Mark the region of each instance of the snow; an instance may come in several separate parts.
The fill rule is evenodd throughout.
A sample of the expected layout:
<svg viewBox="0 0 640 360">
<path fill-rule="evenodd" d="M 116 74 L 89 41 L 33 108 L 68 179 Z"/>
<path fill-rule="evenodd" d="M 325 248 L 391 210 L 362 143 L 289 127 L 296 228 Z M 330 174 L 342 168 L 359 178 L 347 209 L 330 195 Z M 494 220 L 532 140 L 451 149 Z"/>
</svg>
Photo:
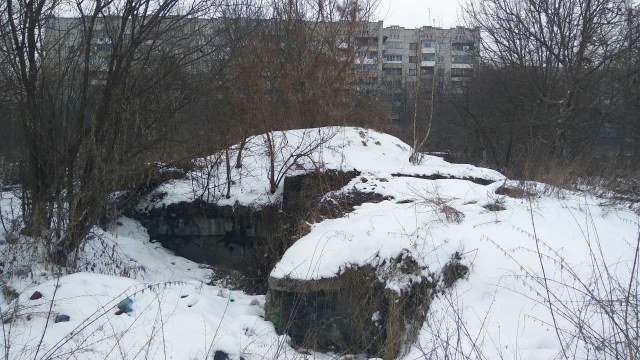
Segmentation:
<svg viewBox="0 0 640 360">
<path fill-rule="evenodd" d="M 328 197 L 354 191 L 379 193 L 391 200 L 362 204 L 341 218 L 329 219 L 311 225 L 311 231 L 289 248 L 270 275 L 277 278 L 316 279 L 332 277 L 353 266 L 374 265 L 409 252 L 428 273 L 438 274 L 455 252 L 462 254 L 462 263 L 470 267 L 468 276 L 434 299 L 416 344 L 402 358 L 487 358 L 556 359 L 561 349 L 541 281 L 543 265 L 556 308 L 558 327 L 571 332 L 571 311 L 557 303 L 578 304 L 580 281 L 593 285 L 594 265 L 613 274 L 623 283 L 629 278 L 639 226 L 638 215 L 626 209 L 602 205 L 603 200 L 589 195 L 556 189 L 543 184 L 511 182 L 498 172 L 463 164 L 451 164 L 436 156 L 426 156 L 418 166 L 409 163 L 410 147 L 393 136 L 358 128 L 322 128 L 273 132 L 276 171 L 290 176 L 320 169 L 357 170 L 362 174 Z M 287 337 L 277 335 L 272 324 L 263 318 L 265 298 L 206 284 L 212 271 L 150 242 L 145 230 L 134 220 L 121 218 L 107 230 L 95 229 L 80 253 L 78 273 L 62 275 L 39 260 L 26 238 L 22 243 L 0 245 L 3 259 L 15 258 L 4 265 L 3 281 L 21 294 L 17 300 L 1 302 L 4 319 L 15 310 L 17 317 L 2 339 L 11 343 L 8 359 L 59 358 L 82 359 L 211 359 L 216 350 L 226 351 L 232 359 L 290 359 L 295 357 L 334 358 L 331 354 L 297 353 L 289 346 Z M 262 134 L 248 139 L 243 151 L 243 167 L 231 169 L 231 196 L 226 198 L 225 152 L 196 160 L 196 169 L 189 172 L 186 179 L 165 182 L 140 203 L 140 210 L 200 199 L 224 205 L 239 204 L 257 206 L 281 200 L 282 183 L 272 195 L 269 191 L 269 158 Z M 0 210 L 6 220 L 20 203 L 12 193 L 2 192 Z M 516 198 L 495 194 L 504 185 L 529 190 L 532 197 Z M 406 290 L 412 278 L 385 279 L 387 288 L 400 292 Z M 133 299 L 133 313 L 116 315 L 116 304 L 127 298 Z M 443 210 L 444 204 L 462 213 L 459 222 L 448 220 Z M 599 330 L 595 309 L 580 314 L 595 328 Z M 56 314 L 70 315 L 70 322 L 53 323 Z M 239 144 L 230 148 L 230 162 L 233 167 Z M 40 300 L 27 299 L 36 289 L 44 295 Z M 486 206 L 499 203 L 505 210 L 489 211 Z M 566 331 L 560 337 L 579 347 Z M 418 178 L 437 174 L 438 180 Z M 482 185 L 469 179 L 485 179 Z M 0 226 L 0 239 L 7 236 Z M 587 358 L 580 349 L 577 358 Z M 381 314 L 371 314 L 374 322 Z"/>
<path fill-rule="evenodd" d="M 218 350 L 225 351 L 236 359 L 244 352 L 278 343 L 279 339 L 272 326 L 260 317 L 262 310 L 259 306 L 249 304 L 256 298 L 263 302 L 262 297 L 247 296 L 239 292 L 232 292 L 226 296 L 218 296 L 220 289 L 197 282 L 187 282 L 183 281 L 151 283 L 93 273 L 76 273 L 43 283 L 33 288 L 45 295 L 40 300 L 30 301 L 26 293 L 16 301 L 26 308 L 18 310 L 19 319 L 13 325 L 19 329 L 12 333 L 12 348 L 20 351 L 9 355 L 32 359 L 38 351 L 42 359 L 55 355 L 86 359 L 109 358 L 142 358 L 161 359 L 167 354 L 169 359 L 201 359 Z M 133 300 L 133 313 L 116 315 L 116 305 L 127 297 Z M 70 322 L 52 323 L 56 314 L 70 315 Z M 42 347 L 37 347 L 43 332 Z M 49 309 L 53 298 L 55 301 L 50 314 Z"/>
<path fill-rule="evenodd" d="M 85 264 L 85 268 L 81 270 L 103 273 L 108 273 L 113 260 L 109 259 L 101 264 L 100 259 L 115 258 L 123 265 L 119 272 L 125 271 L 129 277 L 133 277 L 142 280 L 157 282 L 164 282 L 176 280 L 191 280 L 203 282 L 208 280 L 211 271 L 200 265 L 184 258 L 175 256 L 172 252 L 164 248 L 158 243 L 151 243 L 144 227 L 136 221 L 121 216 L 109 231 L 95 230 L 93 239 L 86 243 L 80 259 L 80 264 Z M 95 266 L 92 270 L 90 266 Z"/>
<path fill-rule="evenodd" d="M 250 354 L 257 354 L 254 358 L 271 358 L 291 356 L 292 350 L 287 344 L 288 337 L 277 335 L 271 323 L 263 319 L 264 296 L 247 294 L 205 284 L 212 272 L 184 258 L 175 256 L 157 244 L 152 244 L 140 224 L 131 219 L 121 218 L 111 231 L 96 231 L 95 237 L 86 244 L 79 262 L 91 272 L 81 272 L 57 277 L 49 271 L 36 271 L 36 278 L 12 282 L 22 295 L 9 304 L 2 304 L 3 319 L 15 318 L 9 331 L 1 336 L 12 344 L 10 350 L 0 347 L 0 357 L 12 359 L 47 359 L 51 358 L 96 359 L 199 359 L 212 358 L 216 350 L 224 351 L 233 359 L 237 360 Z M 133 313 L 116 315 L 118 303 L 127 298 L 133 299 Z M 70 322 L 54 323 L 55 316 L 64 314 L 70 317 Z M 34 291 L 42 292 L 43 298 L 36 300 L 28 300 Z M 119 269 L 108 268 L 115 263 L 114 257 L 120 265 Z M 104 251 L 112 252 L 107 261 Z M 117 273 L 128 276 L 104 275 Z"/>
<path fill-rule="evenodd" d="M 355 169 L 364 173 L 376 174 L 380 176 L 389 176 L 394 173 L 429 176 L 438 175 L 445 177 L 470 178 L 479 178 L 497 181 L 505 178 L 503 175 L 495 171 L 464 164 L 451 164 L 439 157 L 426 155 L 420 165 L 414 165 L 409 162 L 411 151 L 409 146 L 395 137 L 372 130 L 354 127 L 321 127 L 323 128 L 303 129 L 272 132 L 274 160 L 274 174 L 279 175 L 295 175 L 307 173 L 319 169 L 325 170 L 329 169 L 347 171 Z M 248 138 L 242 150 L 242 168 L 235 168 L 235 161 L 240 148 L 240 144 L 229 147 L 231 188 L 229 198 L 225 197 L 228 183 L 227 176 L 226 155 L 224 151 L 195 161 L 195 169 L 189 172 L 186 179 L 169 181 L 159 187 L 140 203 L 140 210 L 161 207 L 180 202 L 189 202 L 199 199 L 223 205 L 246 205 L 256 207 L 278 201 L 282 192 L 282 182 L 272 195 L 269 190 L 270 158 L 265 134 Z"/>
<path fill-rule="evenodd" d="M 316 279 L 332 277 L 350 267 L 376 266 L 407 251 L 428 271 L 438 274 L 456 251 L 463 254 L 463 263 L 472 268 L 466 280 L 457 282 L 455 287 L 433 301 L 418 344 L 405 358 L 420 358 L 425 348 L 434 347 L 442 354 L 453 349 L 444 347 L 436 340 L 458 335 L 460 342 L 455 350 L 473 357 L 478 350 L 487 358 L 551 359 L 556 356 L 560 348 L 548 309 L 544 304 L 544 287 L 537 279 L 543 276 L 536 245 L 540 246 L 547 277 L 556 300 L 576 301 L 575 293 L 566 293 L 569 286 L 579 288 L 578 279 L 592 277 L 594 269 L 590 260 L 595 254 L 624 284 L 628 279 L 639 229 L 638 216 L 631 211 L 601 206 L 599 199 L 581 194 L 558 190 L 561 194 L 545 195 L 543 184 L 506 182 L 502 181 L 487 185 L 453 179 L 431 180 L 389 177 L 382 180 L 371 175 L 364 175 L 354 180 L 341 191 L 372 191 L 396 198 L 375 204 L 365 203 L 343 218 L 322 221 L 312 226 L 311 232 L 288 249 L 270 275 L 275 278 Z M 504 184 L 512 186 L 526 186 L 537 194 L 530 200 L 497 195 L 495 190 Z M 464 219 L 459 223 L 447 221 L 436 204 L 442 202 L 464 213 Z M 408 289 L 409 282 L 402 283 L 392 282 L 387 287 L 399 292 Z M 484 206 L 498 202 L 507 209 L 501 211 L 489 211 Z M 565 329 L 572 325 L 561 316 L 558 322 Z M 594 254 L 597 242 L 602 242 L 601 253 Z M 560 309 L 564 316 L 571 317 L 570 309 Z M 563 266 L 572 269 L 573 274 L 562 270 Z"/>
</svg>

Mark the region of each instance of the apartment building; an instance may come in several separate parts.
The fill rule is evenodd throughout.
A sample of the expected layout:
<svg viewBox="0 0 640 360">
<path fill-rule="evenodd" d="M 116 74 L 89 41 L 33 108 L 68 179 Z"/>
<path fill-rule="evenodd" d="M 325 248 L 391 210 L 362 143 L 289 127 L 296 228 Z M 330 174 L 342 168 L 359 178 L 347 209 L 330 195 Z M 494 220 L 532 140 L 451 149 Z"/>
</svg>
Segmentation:
<svg viewBox="0 0 640 360">
<path fill-rule="evenodd" d="M 154 59 L 158 62 L 184 62 L 195 72 L 200 71 L 207 71 L 210 62 L 218 60 L 224 56 L 224 46 L 225 29 L 222 19 L 210 19 L 166 17 L 158 27 L 154 29 L 154 33 L 145 37 L 145 41 L 139 48 L 139 53 L 134 56 L 134 61 L 140 56 L 144 56 L 147 64 L 152 64 Z M 78 17 L 56 17 L 49 20 L 46 24 L 44 42 L 47 63 L 54 66 L 65 67 L 71 64 L 78 65 L 83 60 L 82 55 L 86 46 L 86 37 L 84 33 L 86 26 L 83 19 Z M 91 79 L 93 83 L 100 83 L 106 74 L 116 40 L 119 35 L 121 18 L 117 16 L 99 18 L 94 25 L 90 42 L 89 69 L 91 73 Z M 131 29 L 127 28 L 123 40 L 126 49 Z"/>
<path fill-rule="evenodd" d="M 355 85 L 360 91 L 376 91 L 387 100 L 392 120 L 397 120 L 401 115 L 400 107 L 402 102 L 403 91 L 414 86 L 416 81 L 428 82 L 435 81 L 436 88 L 455 92 L 465 80 L 472 76 L 480 39 L 479 31 L 463 27 L 443 28 L 428 26 L 412 29 L 395 26 L 384 27 L 383 22 L 364 23 L 356 36 L 357 56 L 355 66 L 359 78 Z"/>
<path fill-rule="evenodd" d="M 459 26 L 449 29 L 429 26 L 413 29 L 408 29 L 398 26 L 384 27 L 382 21 L 363 24 L 356 38 L 357 53 L 356 66 L 359 72 L 371 74 L 378 81 L 399 81 L 404 82 L 417 80 L 422 75 L 431 75 L 440 72 L 443 86 L 452 82 L 461 81 L 471 76 L 480 37 L 478 31 Z"/>
<path fill-rule="evenodd" d="M 478 31 L 463 27 L 443 28 L 428 26 L 412 29 L 395 26 L 385 27 L 382 21 L 361 23 L 350 43 L 356 48 L 354 69 L 357 76 L 353 87 L 362 92 L 380 95 L 388 102 L 391 120 L 399 120 L 406 90 L 414 87 L 416 81 L 426 82 L 444 90 L 455 91 L 461 83 L 472 75 L 480 38 Z M 207 70 L 207 64 L 224 55 L 224 20 L 220 19 L 208 19 L 187 18 L 179 20 L 181 26 L 173 26 L 170 33 L 159 31 L 157 35 L 147 41 L 161 59 L 167 59 L 165 52 L 179 53 L 189 57 L 189 65 L 194 72 Z M 54 54 L 48 60 L 62 62 L 74 54 L 82 44 L 83 28 L 81 18 L 57 18 L 49 22 L 46 37 L 47 46 Z M 94 81 L 99 83 L 106 71 L 113 44 L 114 30 L 118 27 L 109 21 L 118 21 L 117 16 L 99 20 L 96 24 L 90 46 L 92 50 L 90 61 Z M 345 39 L 336 39 L 339 46 L 344 46 L 345 52 L 354 50 Z M 172 18 L 166 18 L 164 22 L 172 22 Z M 190 54 L 190 49 L 198 49 Z"/>
</svg>

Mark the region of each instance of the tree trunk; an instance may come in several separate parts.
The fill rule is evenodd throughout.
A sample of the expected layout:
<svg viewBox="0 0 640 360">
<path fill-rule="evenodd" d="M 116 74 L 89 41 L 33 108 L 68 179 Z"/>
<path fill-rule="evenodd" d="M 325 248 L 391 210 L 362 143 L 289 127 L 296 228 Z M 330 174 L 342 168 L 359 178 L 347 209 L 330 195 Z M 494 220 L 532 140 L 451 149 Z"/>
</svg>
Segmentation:
<svg viewBox="0 0 640 360">
<path fill-rule="evenodd" d="M 270 192 L 272 194 L 276 193 L 277 187 L 275 171 L 275 156 L 276 156 L 272 137 L 270 131 L 267 131 L 266 133 L 268 152 L 270 164 L 269 172 Z"/>
<path fill-rule="evenodd" d="M 242 155 L 244 148 L 246 144 L 246 136 L 243 136 L 243 140 L 241 142 L 239 146 L 237 157 L 236 156 L 235 168 L 238 169 L 242 168 Z"/>
</svg>

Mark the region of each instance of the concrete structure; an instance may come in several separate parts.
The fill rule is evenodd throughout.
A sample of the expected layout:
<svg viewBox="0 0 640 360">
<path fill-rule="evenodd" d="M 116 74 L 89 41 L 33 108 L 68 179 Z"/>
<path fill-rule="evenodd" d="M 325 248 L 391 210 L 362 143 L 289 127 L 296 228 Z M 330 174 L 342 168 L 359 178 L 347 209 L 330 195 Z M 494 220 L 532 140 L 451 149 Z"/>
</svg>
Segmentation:
<svg viewBox="0 0 640 360">
<path fill-rule="evenodd" d="M 397 26 L 384 27 L 382 21 L 365 23 L 356 36 L 357 57 L 355 66 L 356 72 L 360 77 L 355 86 L 361 90 L 368 91 L 376 89 L 383 94 L 388 101 L 392 120 L 397 120 L 403 90 L 417 81 L 436 81 L 437 88 L 455 91 L 461 82 L 470 77 L 476 60 L 480 36 L 479 31 L 462 27 L 458 27 L 447 29 L 429 26 L 413 29 L 408 29 Z"/>
<path fill-rule="evenodd" d="M 458 81 L 470 76 L 480 38 L 478 31 L 462 27 L 457 27 L 449 29 L 427 26 L 415 29 L 407 29 L 397 26 L 384 27 L 381 21 L 364 24 L 357 35 L 356 44 L 358 50 L 356 64 L 361 73 L 369 73 L 378 80 L 399 80 L 403 82 L 416 80 L 421 75 L 433 74 L 435 70 L 442 70 L 443 81 Z"/>
</svg>

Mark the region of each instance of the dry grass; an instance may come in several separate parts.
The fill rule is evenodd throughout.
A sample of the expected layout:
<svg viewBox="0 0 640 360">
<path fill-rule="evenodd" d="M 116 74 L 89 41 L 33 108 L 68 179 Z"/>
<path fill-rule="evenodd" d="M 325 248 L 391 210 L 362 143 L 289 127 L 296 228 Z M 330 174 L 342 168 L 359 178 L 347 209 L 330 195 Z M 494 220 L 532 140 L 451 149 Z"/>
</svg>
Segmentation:
<svg viewBox="0 0 640 360">
<path fill-rule="evenodd" d="M 449 204 L 455 200 L 454 198 L 447 198 L 440 195 L 436 188 L 435 191 L 428 193 L 416 193 L 420 203 L 427 205 L 432 208 L 433 211 L 440 221 L 460 224 L 466 215 Z"/>
<path fill-rule="evenodd" d="M 527 188 L 526 184 L 523 181 L 519 186 L 515 186 L 503 185 L 496 189 L 495 194 L 500 195 L 506 196 L 518 199 L 534 197 L 536 196 L 535 192 L 534 192 Z"/>
<path fill-rule="evenodd" d="M 442 279 L 444 287 L 448 289 L 452 287 L 455 283 L 457 281 L 464 278 L 468 275 L 469 271 L 469 267 L 461 263 L 462 257 L 461 252 L 455 252 L 452 256 L 449 262 L 443 267 L 442 272 Z"/>
</svg>

